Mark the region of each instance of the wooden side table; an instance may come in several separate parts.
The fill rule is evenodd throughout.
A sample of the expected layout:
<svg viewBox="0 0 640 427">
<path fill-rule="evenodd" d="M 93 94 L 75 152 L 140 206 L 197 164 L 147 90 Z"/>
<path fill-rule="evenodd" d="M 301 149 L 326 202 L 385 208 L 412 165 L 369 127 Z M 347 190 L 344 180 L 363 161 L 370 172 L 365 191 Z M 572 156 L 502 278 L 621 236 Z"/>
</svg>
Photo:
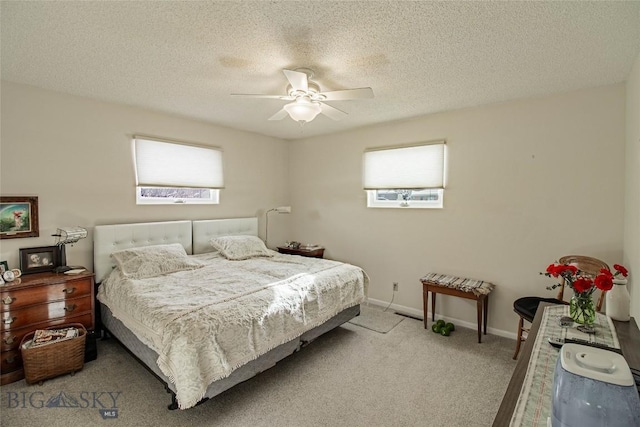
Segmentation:
<svg viewBox="0 0 640 427">
<path fill-rule="evenodd" d="M 324 253 L 325 248 L 321 247 L 316 247 L 312 249 L 305 249 L 303 246 L 297 249 L 286 247 L 277 246 L 277 248 L 279 253 L 287 254 L 292 255 L 298 255 L 307 257 L 322 258 Z"/>
<path fill-rule="evenodd" d="M 424 328 L 427 329 L 428 296 L 431 291 L 431 303 L 432 321 L 435 321 L 435 314 L 436 294 L 439 293 L 468 299 L 475 300 L 477 305 L 477 321 L 478 343 L 481 343 L 482 329 L 486 336 L 487 331 L 487 322 L 489 294 L 493 288 L 493 285 L 486 282 L 482 282 L 487 285 L 488 290 L 486 293 L 474 292 L 464 287 L 457 287 L 450 283 L 462 283 L 470 279 L 457 278 L 449 276 L 445 277 L 449 283 L 445 285 L 437 280 L 428 278 L 430 274 L 421 279 L 423 286 L 423 301 L 424 323 Z"/>
</svg>

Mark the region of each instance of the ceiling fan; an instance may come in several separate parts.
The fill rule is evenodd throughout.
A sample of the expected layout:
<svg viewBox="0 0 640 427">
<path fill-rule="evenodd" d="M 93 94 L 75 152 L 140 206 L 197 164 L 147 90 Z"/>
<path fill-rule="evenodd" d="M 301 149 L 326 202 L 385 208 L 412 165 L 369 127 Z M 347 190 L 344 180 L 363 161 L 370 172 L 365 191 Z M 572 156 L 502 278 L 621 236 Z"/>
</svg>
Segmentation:
<svg viewBox="0 0 640 427">
<path fill-rule="evenodd" d="M 321 92 L 318 84 L 310 79 L 313 77 L 313 71 L 305 68 L 299 68 L 295 70 L 282 70 L 290 84 L 286 88 L 287 95 L 240 94 L 232 94 L 232 96 L 257 98 L 268 98 L 292 101 L 271 117 L 268 120 L 282 120 L 288 115 L 294 120 L 303 124 L 311 121 L 320 113 L 325 115 L 335 120 L 340 120 L 348 114 L 323 102 L 324 101 L 337 101 L 359 99 L 369 99 L 374 97 L 373 91 L 370 87 Z"/>
</svg>

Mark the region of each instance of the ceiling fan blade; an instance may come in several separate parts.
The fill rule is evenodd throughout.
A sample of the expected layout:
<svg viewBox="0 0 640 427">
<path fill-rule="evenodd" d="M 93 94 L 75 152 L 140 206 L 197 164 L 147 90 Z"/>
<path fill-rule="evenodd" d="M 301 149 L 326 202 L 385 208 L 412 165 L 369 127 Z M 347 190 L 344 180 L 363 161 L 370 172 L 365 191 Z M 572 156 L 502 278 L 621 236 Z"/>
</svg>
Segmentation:
<svg viewBox="0 0 640 427">
<path fill-rule="evenodd" d="M 287 111 L 283 108 L 267 120 L 280 120 L 284 119 L 288 115 Z"/>
<path fill-rule="evenodd" d="M 263 98 L 274 99 L 289 100 L 293 100 L 296 98 L 286 95 L 275 95 L 253 94 L 232 94 L 230 95 L 235 97 L 256 98 Z"/>
<path fill-rule="evenodd" d="M 343 111 L 329 105 L 328 104 L 320 103 L 321 109 L 321 113 L 329 117 L 334 120 L 340 120 L 346 116 L 347 116 L 347 113 Z"/>
<path fill-rule="evenodd" d="M 295 91 L 299 91 L 308 92 L 308 77 L 306 73 L 296 71 L 288 70 L 282 70 L 290 83 L 292 87 Z"/>
<path fill-rule="evenodd" d="M 332 101 L 344 100 L 359 99 L 367 99 L 374 98 L 373 90 L 369 87 L 365 88 L 361 88 L 341 90 L 335 91 L 325 92 L 319 93 L 325 97 L 325 100 Z"/>
</svg>

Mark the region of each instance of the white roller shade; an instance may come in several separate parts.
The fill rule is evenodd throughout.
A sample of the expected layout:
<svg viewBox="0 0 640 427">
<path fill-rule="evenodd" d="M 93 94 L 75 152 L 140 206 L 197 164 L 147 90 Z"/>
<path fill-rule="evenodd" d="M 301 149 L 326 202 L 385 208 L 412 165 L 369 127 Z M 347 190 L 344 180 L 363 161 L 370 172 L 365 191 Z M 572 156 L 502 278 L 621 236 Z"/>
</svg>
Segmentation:
<svg viewBox="0 0 640 427">
<path fill-rule="evenodd" d="M 445 146 L 444 142 L 439 142 L 422 145 L 393 148 L 368 150 L 364 153 L 363 162 L 363 185 L 365 190 L 388 189 L 444 189 Z"/>
<path fill-rule="evenodd" d="M 160 141 L 135 137 L 134 142 L 134 150 L 136 174 L 136 185 L 144 187 L 180 187 L 217 189 L 224 188 L 222 153 L 220 149 Z"/>
</svg>

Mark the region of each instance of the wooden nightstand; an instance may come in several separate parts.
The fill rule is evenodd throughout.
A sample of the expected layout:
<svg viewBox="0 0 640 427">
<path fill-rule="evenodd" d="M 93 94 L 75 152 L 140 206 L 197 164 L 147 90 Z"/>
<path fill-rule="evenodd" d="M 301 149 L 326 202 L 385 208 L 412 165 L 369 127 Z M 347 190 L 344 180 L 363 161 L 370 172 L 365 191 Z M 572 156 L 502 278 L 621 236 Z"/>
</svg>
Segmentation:
<svg viewBox="0 0 640 427">
<path fill-rule="evenodd" d="M 323 258 L 324 250 L 326 250 L 322 247 L 317 247 L 313 249 L 307 249 L 301 248 L 297 249 L 286 247 L 281 247 L 277 247 L 279 253 L 287 254 L 292 255 L 298 255 L 308 257 Z"/>
<path fill-rule="evenodd" d="M 4 385 L 24 378 L 21 355 L 19 344 L 25 335 L 35 330 L 70 323 L 82 323 L 87 330 L 87 336 L 85 352 L 85 361 L 94 360 L 97 356 L 95 336 L 94 299 L 94 274 L 86 271 L 76 275 L 67 275 L 60 273 L 40 273 L 23 276 L 13 282 L 0 286 L 0 312 L 1 352 L 0 357 L 1 367 L 0 384 Z"/>
</svg>

